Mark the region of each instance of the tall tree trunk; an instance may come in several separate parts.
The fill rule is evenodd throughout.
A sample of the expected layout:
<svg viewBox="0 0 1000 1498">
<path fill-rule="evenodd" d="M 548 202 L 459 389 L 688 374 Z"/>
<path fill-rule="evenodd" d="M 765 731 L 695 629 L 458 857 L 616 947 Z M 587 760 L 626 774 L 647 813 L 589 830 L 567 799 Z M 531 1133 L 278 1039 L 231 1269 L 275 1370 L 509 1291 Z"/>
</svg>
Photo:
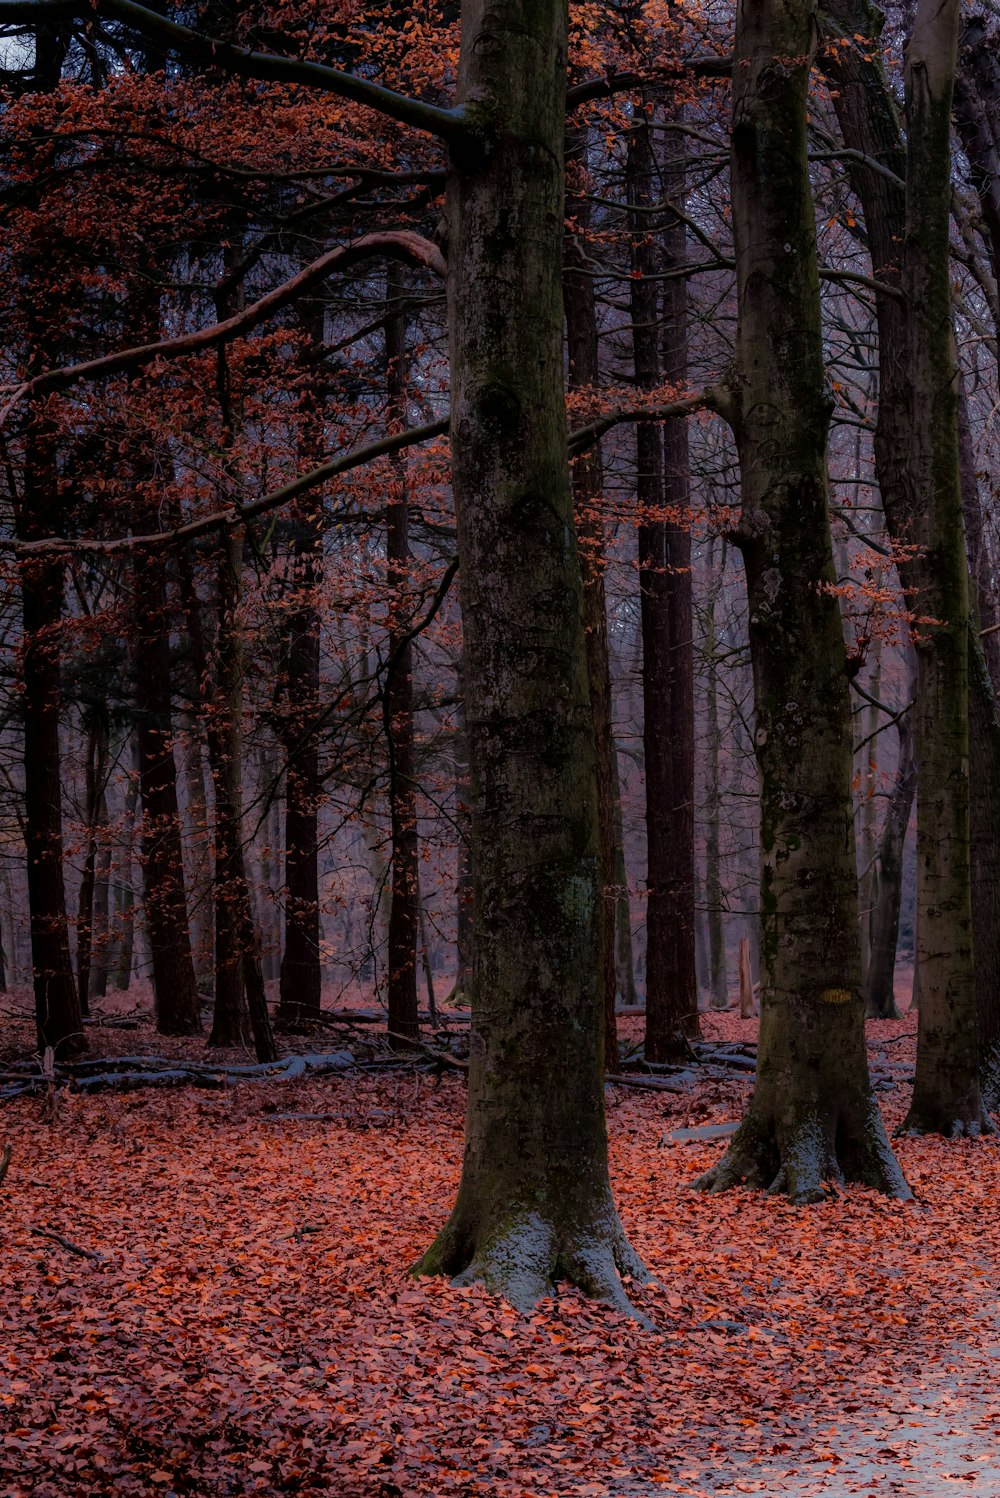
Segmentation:
<svg viewBox="0 0 1000 1498">
<path fill-rule="evenodd" d="M 398 1048 L 419 1034 L 417 990 L 417 955 L 419 931 L 419 858 L 414 751 L 413 683 L 413 647 L 408 635 L 411 624 L 409 598 L 409 505 L 405 455 L 395 460 L 391 494 L 386 507 L 387 586 L 389 590 L 388 648 L 390 667 L 385 689 L 384 714 L 389 764 L 389 795 L 391 838 L 390 899 L 387 957 L 387 1002 L 390 1045 Z M 388 419 L 397 430 L 405 427 L 408 372 L 405 318 L 399 308 L 405 290 L 399 267 L 394 262 L 387 267 L 386 290 L 387 313 L 386 328 Z"/>
<path fill-rule="evenodd" d="M 134 864 L 135 820 L 139 793 L 138 750 L 135 731 L 129 736 L 130 772 L 126 790 L 123 823 L 122 848 L 118 878 L 115 884 L 115 914 L 116 942 L 114 958 L 114 981 L 116 989 L 123 992 L 129 989 L 132 975 L 135 933 Z"/>
<path fill-rule="evenodd" d="M 107 712 L 100 706 L 89 708 L 86 719 L 85 780 L 85 853 L 78 898 L 77 943 L 77 981 L 81 1014 L 88 1017 L 94 935 L 94 907 L 99 834 L 105 797 L 109 735 Z"/>
<path fill-rule="evenodd" d="M 321 790 L 318 738 L 314 721 L 319 709 L 320 669 L 320 622 L 316 594 L 322 575 L 321 535 L 315 513 L 294 516 L 289 546 L 290 583 L 297 601 L 286 622 L 287 711 L 281 725 L 286 759 L 285 790 L 285 942 L 281 960 L 277 1022 L 283 1028 L 296 1028 L 320 1017 L 322 977 L 321 966 L 318 855 L 318 819 Z"/>
<path fill-rule="evenodd" d="M 604 993 L 605 1061 L 610 1070 L 618 1069 L 618 1045 L 616 1016 L 615 875 L 613 740 L 612 703 L 604 565 L 603 460 L 599 441 L 577 458 L 573 466 L 573 494 L 583 582 L 588 684 L 594 722 L 602 889 L 602 966 Z M 585 239 L 590 222 L 590 205 L 584 195 L 575 205 L 576 232 L 566 236 L 563 293 L 567 335 L 569 389 L 596 392 L 600 380 L 594 280 L 586 265 Z M 583 132 L 570 135 L 566 144 L 572 160 L 578 161 L 585 148 L 586 136 Z"/>
<path fill-rule="evenodd" d="M 964 555 L 957 434 L 957 385 L 948 258 L 950 199 L 950 108 L 957 42 L 957 0 L 946 0 L 931 22 L 927 5 L 920 7 L 907 61 L 908 148 L 904 146 L 897 108 L 875 45 L 849 43 L 826 64 L 837 86 L 834 103 L 847 146 L 859 154 L 849 171 L 864 212 L 873 266 L 881 282 L 906 294 L 877 293 L 880 387 L 875 456 L 887 526 L 895 541 L 923 551 L 898 565 L 901 580 L 920 614 L 945 622 L 925 627 L 919 645 L 915 732 L 918 773 L 918 934 L 916 962 L 920 977 L 918 1068 L 909 1128 L 976 1133 L 987 1126 L 978 1075 L 991 1042 L 978 1043 L 976 1026 L 996 1008 L 994 996 L 1000 985 L 1000 944 L 989 934 L 1000 927 L 1000 880 L 983 882 L 972 896 L 973 845 L 988 833 L 979 820 L 990 803 L 968 804 L 969 728 L 990 738 L 970 751 L 978 765 L 1000 769 L 1000 723 L 974 699 L 984 685 L 970 669 L 969 569 Z M 847 37 L 879 37 L 884 18 L 870 0 L 825 0 L 833 26 Z M 885 174 L 864 164 L 871 158 L 907 182 L 905 192 Z M 1000 799 L 1000 780 L 989 784 L 993 805 Z M 972 967 L 976 931 L 981 938 L 981 954 Z"/>
<path fill-rule="evenodd" d="M 709 957 L 709 985 L 712 1009 L 726 1009 L 728 1002 L 728 986 L 725 945 L 724 900 L 721 873 L 720 837 L 720 726 L 719 722 L 716 647 L 716 609 L 719 583 L 713 571 L 715 536 L 709 536 L 705 568 L 708 574 L 708 588 L 705 651 L 707 672 L 706 713 L 707 754 L 705 886 Z"/>
<path fill-rule="evenodd" d="M 822 1200 L 825 1181 L 855 1180 L 899 1196 L 909 1195 L 870 1088 L 864 1035 L 854 831 L 851 796 L 852 749 L 846 653 L 838 604 L 828 585 L 835 581 L 827 504 L 827 434 L 831 406 L 825 380 L 814 211 L 807 158 L 807 90 L 817 34 L 814 0 L 739 0 L 733 76 L 732 191 L 739 311 L 732 417 L 740 456 L 743 510 L 738 535 L 747 577 L 761 812 L 761 1010 L 757 1081 L 750 1107 L 725 1157 L 699 1184 L 716 1191 L 744 1182 L 786 1193 L 794 1201 Z"/>
<path fill-rule="evenodd" d="M 322 797 L 317 719 L 320 709 L 321 623 L 319 593 L 323 578 L 323 541 L 322 506 L 307 500 L 294 508 L 289 518 L 288 583 L 294 601 L 286 620 L 284 645 L 286 678 L 285 709 L 280 725 L 286 765 L 284 789 L 285 907 L 285 936 L 279 976 L 278 1026 L 293 1029 L 321 1018 L 322 976 L 319 864 L 319 813 Z M 323 302 L 308 298 L 299 306 L 299 321 L 320 392 L 323 384 L 325 313 Z M 311 390 L 307 397 L 301 441 L 312 462 L 324 447 L 324 396 Z"/>
<path fill-rule="evenodd" d="M 209 822 L 209 805 L 203 756 L 203 739 L 201 722 L 197 710 L 185 710 L 182 715 L 183 741 L 181 753 L 187 800 L 187 827 L 186 844 L 188 855 L 186 883 L 189 894 L 191 948 L 198 990 L 201 995 L 210 995 L 213 989 L 214 975 L 212 940 L 214 930 Z"/>
<path fill-rule="evenodd" d="M 167 604 L 162 558 L 154 552 L 136 559 L 134 577 L 136 707 L 140 794 L 142 803 L 142 862 L 145 923 L 149 941 L 157 1031 L 167 1035 L 192 1035 L 202 1032 L 200 1005 L 190 943 L 173 737 Z M 142 529 L 155 529 L 155 518 L 143 508 L 138 523 Z"/>
<path fill-rule="evenodd" d="M 97 836 L 91 930 L 91 959 L 88 989 L 89 995 L 95 999 L 106 997 L 109 973 L 109 912 L 111 844 L 108 832 L 108 811 L 106 795 L 102 795 L 98 807 Z"/>
<path fill-rule="evenodd" d="M 696 1021 L 696 995 L 689 994 L 678 970 L 677 933 L 682 917 L 675 907 L 675 813 L 677 790 L 674 769 L 672 583 L 667 554 L 667 527 L 662 514 L 665 501 L 662 428 L 653 422 L 636 424 L 639 575 L 643 655 L 643 729 L 647 858 L 646 929 L 647 933 L 645 1059 L 656 1062 L 681 1061 L 688 1052 L 687 1037 Z M 660 226 L 648 211 L 661 195 L 646 113 L 637 112 L 627 147 L 626 183 L 629 206 L 633 359 L 636 384 L 640 390 L 655 390 L 660 384 L 658 273 L 661 259 L 655 233 Z"/>
<path fill-rule="evenodd" d="M 624 842 L 624 833 L 617 745 L 613 741 L 612 773 L 614 856 L 614 880 L 616 907 L 615 920 L 615 960 L 617 993 L 623 1007 L 636 1007 L 638 1003 L 633 952 L 631 902 Z"/>
<path fill-rule="evenodd" d="M 604 1097 L 601 877 L 593 729 L 587 677 L 581 576 L 574 535 L 563 392 L 562 254 L 567 16 L 564 0 L 533 0 L 532 5 L 470 0 L 464 7 L 458 93 L 472 107 L 488 148 L 471 148 L 451 169 L 448 195 L 452 453 L 459 540 L 472 788 L 477 920 L 466 1145 L 459 1195 L 450 1219 L 417 1269 L 482 1279 L 521 1305 L 530 1305 L 560 1276 L 622 1305 L 619 1272 L 645 1274 L 619 1223 L 608 1176 Z"/>
<path fill-rule="evenodd" d="M 923 547 L 924 586 L 917 606 L 935 622 L 923 626 L 916 642 L 918 669 L 915 733 L 918 783 L 918 897 L 924 924 L 916 1074 L 912 1101 L 905 1125 L 910 1131 L 974 1135 L 992 1128 L 981 1099 L 973 956 L 969 778 L 969 703 L 968 678 L 970 607 L 959 462 L 957 393 L 958 379 L 950 277 L 951 109 L 960 9 L 959 0 L 919 0 L 906 60 L 907 180 L 903 284 L 909 314 L 907 351 L 912 384 L 908 472 L 914 540 Z"/>
<path fill-rule="evenodd" d="M 234 996 L 241 989 L 258 1062 L 269 1062 L 277 1057 L 268 1011 L 261 966 L 259 934 L 254 918 L 247 874 L 243 824 L 243 646 L 239 611 L 243 558 L 242 536 L 229 532 L 218 570 L 219 625 L 216 646 L 216 694 L 210 717 L 210 758 L 215 779 L 217 956 L 215 1021 L 209 1045 L 237 1044 L 237 1040 L 224 1035 L 224 1024 L 237 1032 L 242 1028 L 243 1005 Z M 220 995 L 226 1006 L 220 1015 Z"/>
<path fill-rule="evenodd" d="M 63 599 L 63 562 L 42 559 L 23 562 L 20 569 L 23 631 L 24 818 L 37 1041 L 40 1049 L 52 1047 L 62 1059 L 86 1049 L 79 996 L 71 962 L 64 879 L 59 728 L 61 697 L 59 630 Z M 53 529 L 58 481 L 51 433 L 32 431 L 27 438 L 24 491 L 19 539 L 38 540 Z"/>
<path fill-rule="evenodd" d="M 678 518 L 664 517 L 664 587 L 667 605 L 666 665 L 670 704 L 666 746 L 672 782 L 668 802 L 669 831 L 665 849 L 665 880 L 671 916 L 667 929 L 666 983 L 674 996 L 673 1006 L 688 1039 L 699 1034 L 695 953 L 695 858 L 694 835 L 695 769 L 693 651 L 693 582 L 690 520 L 690 461 L 688 424 L 683 419 L 666 422 L 663 431 L 664 503 Z M 661 191 L 668 206 L 662 233 L 662 263 L 666 273 L 684 266 L 688 259 L 686 223 L 675 209 L 684 210 L 686 186 L 684 135 L 682 130 L 669 137 L 667 163 L 660 166 Z M 661 373 L 664 382 L 683 390 L 689 379 L 687 278 L 677 276 L 662 283 L 661 316 Z M 683 109 L 673 109 L 671 119 L 683 126 Z"/>
</svg>

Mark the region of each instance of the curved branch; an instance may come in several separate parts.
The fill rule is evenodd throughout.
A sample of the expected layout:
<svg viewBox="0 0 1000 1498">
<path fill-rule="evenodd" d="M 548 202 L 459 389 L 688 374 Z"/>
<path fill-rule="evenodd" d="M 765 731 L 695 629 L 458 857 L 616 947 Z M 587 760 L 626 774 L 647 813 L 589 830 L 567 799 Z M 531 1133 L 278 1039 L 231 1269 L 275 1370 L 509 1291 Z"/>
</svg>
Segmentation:
<svg viewBox="0 0 1000 1498">
<path fill-rule="evenodd" d="M 576 457 L 591 447 L 616 426 L 621 424 L 660 421 L 688 415 L 703 410 L 712 411 L 730 421 L 731 398 L 724 386 L 715 386 L 675 401 L 614 410 L 569 434 L 570 457 Z"/>
<path fill-rule="evenodd" d="M 124 371 L 133 371 L 162 358 L 174 358 L 198 353 L 248 332 L 335 272 L 374 256 L 398 259 L 430 269 L 443 278 L 447 270 L 442 254 L 432 242 L 409 230 L 369 233 L 353 243 L 329 251 L 273 291 L 231 317 L 190 334 L 141 345 L 84 362 L 41 373 L 20 386 L 0 410 L 0 428 L 21 400 L 47 391 L 65 389 L 81 381 L 106 377 Z"/>
<path fill-rule="evenodd" d="M 445 417 L 424 425 L 385 437 L 364 447 L 352 450 L 290 481 L 278 489 L 246 504 L 233 506 L 190 521 L 166 531 L 108 539 L 50 537 L 31 542 L 12 540 L 0 541 L 0 551 L 12 552 L 20 559 L 41 556 L 115 553 L 141 547 L 156 547 L 193 539 L 212 531 L 232 528 L 281 507 L 335 477 L 374 460 L 429 440 L 448 431 L 449 419 Z"/>
</svg>

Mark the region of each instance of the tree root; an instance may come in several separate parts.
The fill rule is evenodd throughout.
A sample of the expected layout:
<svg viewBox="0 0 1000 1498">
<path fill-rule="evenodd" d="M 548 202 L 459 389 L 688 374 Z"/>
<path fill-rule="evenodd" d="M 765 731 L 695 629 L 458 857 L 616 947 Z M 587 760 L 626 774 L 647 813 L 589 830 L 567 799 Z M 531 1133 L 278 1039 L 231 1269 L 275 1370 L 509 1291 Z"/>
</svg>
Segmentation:
<svg viewBox="0 0 1000 1498">
<path fill-rule="evenodd" d="M 875 1103 L 871 1103 L 863 1126 L 855 1129 L 844 1119 L 821 1120 L 816 1114 L 803 1116 L 793 1123 L 786 1119 L 762 1117 L 753 1104 L 721 1161 L 691 1184 L 695 1190 L 716 1194 L 743 1185 L 775 1195 L 783 1195 L 796 1204 L 817 1203 L 836 1195 L 839 1188 L 853 1181 L 902 1201 L 913 1197 L 894 1155 Z"/>
<path fill-rule="evenodd" d="M 966 1117 L 951 1117 L 947 1111 L 925 1106 L 914 1107 L 912 1103 L 905 1119 L 895 1132 L 897 1137 L 920 1137 L 935 1134 L 949 1140 L 967 1139 L 976 1140 L 997 1135 L 998 1131 L 984 1105 L 966 1110 Z"/>
<path fill-rule="evenodd" d="M 628 1241 L 613 1206 L 581 1229 L 563 1226 L 542 1217 L 537 1210 L 522 1212 L 500 1229 L 476 1234 L 463 1229 L 456 1213 L 424 1256 L 409 1271 L 416 1276 L 447 1274 L 455 1286 L 466 1286 L 479 1281 L 526 1313 L 560 1281 L 575 1285 L 587 1295 L 610 1305 L 633 1318 L 645 1321 L 629 1300 L 622 1282 L 623 1276 L 642 1284 L 650 1281 L 648 1272 Z"/>
</svg>

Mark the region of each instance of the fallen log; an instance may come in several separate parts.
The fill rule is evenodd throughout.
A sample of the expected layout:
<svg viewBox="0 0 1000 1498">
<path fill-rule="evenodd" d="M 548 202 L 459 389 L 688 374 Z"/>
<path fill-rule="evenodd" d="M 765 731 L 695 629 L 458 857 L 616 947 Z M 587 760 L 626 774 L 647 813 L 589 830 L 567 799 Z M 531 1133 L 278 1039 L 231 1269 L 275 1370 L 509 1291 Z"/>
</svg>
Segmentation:
<svg viewBox="0 0 1000 1498">
<path fill-rule="evenodd" d="M 689 1090 L 689 1086 L 676 1085 L 684 1077 L 689 1077 L 694 1081 L 694 1073 L 683 1073 L 677 1078 L 671 1081 L 663 1078 L 616 1074 L 606 1076 L 606 1085 L 630 1087 L 640 1089 L 667 1092 L 679 1095 L 685 1094 Z"/>
</svg>

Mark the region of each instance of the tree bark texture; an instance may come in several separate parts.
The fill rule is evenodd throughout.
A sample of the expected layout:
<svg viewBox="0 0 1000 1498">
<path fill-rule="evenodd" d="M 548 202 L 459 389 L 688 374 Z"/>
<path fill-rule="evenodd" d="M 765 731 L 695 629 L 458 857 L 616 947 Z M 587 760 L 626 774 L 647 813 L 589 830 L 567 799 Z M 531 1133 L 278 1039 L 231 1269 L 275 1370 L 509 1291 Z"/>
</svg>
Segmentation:
<svg viewBox="0 0 1000 1498">
<path fill-rule="evenodd" d="M 688 1036 L 697 1032 L 697 1002 L 693 960 L 693 887 L 687 919 L 679 888 L 685 831 L 676 825 L 684 795 L 675 724 L 677 673 L 675 666 L 677 609 L 665 514 L 664 437 L 659 424 L 636 423 L 636 440 L 640 606 L 643 652 L 643 731 L 647 861 L 646 918 L 647 935 L 645 1057 L 653 1062 L 678 1062 L 688 1053 Z M 646 110 L 637 111 L 627 146 L 626 185 L 629 207 L 633 360 L 637 388 L 652 391 L 661 384 L 659 271 L 662 263 L 662 221 L 648 210 L 661 198 L 662 190 Z M 673 475 L 685 489 L 685 474 Z"/>
<path fill-rule="evenodd" d="M 200 1005 L 190 942 L 172 722 L 168 611 L 162 559 L 154 553 L 135 557 L 134 576 L 136 730 L 142 810 L 141 839 L 145 921 L 149 941 L 157 1031 L 167 1035 L 192 1035 L 202 1032 Z M 155 516 L 142 505 L 136 524 L 144 529 L 155 527 Z"/>
<path fill-rule="evenodd" d="M 464 6 L 458 95 L 482 126 L 482 144 L 462 147 L 450 173 L 448 197 L 452 452 L 460 553 L 475 860 L 476 944 L 466 1144 L 459 1196 L 448 1223 L 417 1269 L 484 1280 L 519 1305 L 531 1305 L 558 1278 L 569 1278 L 591 1293 L 627 1306 L 618 1274 L 645 1274 L 619 1223 L 609 1184 L 604 1106 L 601 880 L 593 725 L 588 689 L 581 580 L 569 478 L 563 375 L 562 257 L 567 16 L 564 0 L 469 0 Z"/>
<path fill-rule="evenodd" d="M 846 653 L 838 604 L 830 589 L 834 574 L 827 502 L 827 435 L 831 404 L 825 380 L 815 225 L 806 147 L 807 87 L 817 35 L 813 0 L 742 0 L 738 6 L 733 91 L 732 181 L 739 311 L 732 417 L 740 456 L 743 510 L 738 535 L 746 569 L 761 811 L 761 1010 L 757 1082 L 751 1104 L 726 1156 L 699 1184 L 717 1191 L 745 1181 L 800 1201 L 821 1200 L 828 1182 L 853 1180 L 898 1196 L 908 1195 L 871 1091 L 864 1035 L 852 790 L 852 741 Z"/>
<path fill-rule="evenodd" d="M 837 87 L 835 106 L 847 145 L 905 180 L 905 189 L 859 161 L 850 166 L 852 183 L 862 203 L 875 275 L 905 295 L 876 294 L 881 387 L 874 453 L 888 528 L 896 543 L 921 549 L 897 567 L 917 615 L 943 622 L 917 628 L 918 681 L 914 728 L 917 764 L 920 1021 L 915 1089 L 907 1126 L 918 1131 L 976 1134 L 991 1127 L 981 1101 L 980 1071 L 995 1042 L 987 1030 L 1000 986 L 1000 945 L 991 934 L 1000 928 L 1000 882 L 995 877 L 970 888 L 977 865 L 971 846 L 990 834 L 980 820 L 991 808 L 986 797 L 969 806 L 970 731 L 988 736 L 974 751 L 978 765 L 1000 769 L 1000 723 L 974 699 L 985 683 L 970 673 L 970 590 L 962 518 L 958 441 L 957 374 L 948 253 L 950 202 L 950 117 L 958 31 L 958 0 L 939 6 L 918 5 L 906 66 L 907 145 L 876 46 L 846 46 L 828 66 Z M 884 18 L 868 0 L 827 0 L 826 11 L 841 34 L 878 38 Z M 1000 796 L 1000 782 L 990 782 L 987 794 L 995 805 Z M 981 956 L 973 963 L 975 930 L 981 938 Z"/>
</svg>

